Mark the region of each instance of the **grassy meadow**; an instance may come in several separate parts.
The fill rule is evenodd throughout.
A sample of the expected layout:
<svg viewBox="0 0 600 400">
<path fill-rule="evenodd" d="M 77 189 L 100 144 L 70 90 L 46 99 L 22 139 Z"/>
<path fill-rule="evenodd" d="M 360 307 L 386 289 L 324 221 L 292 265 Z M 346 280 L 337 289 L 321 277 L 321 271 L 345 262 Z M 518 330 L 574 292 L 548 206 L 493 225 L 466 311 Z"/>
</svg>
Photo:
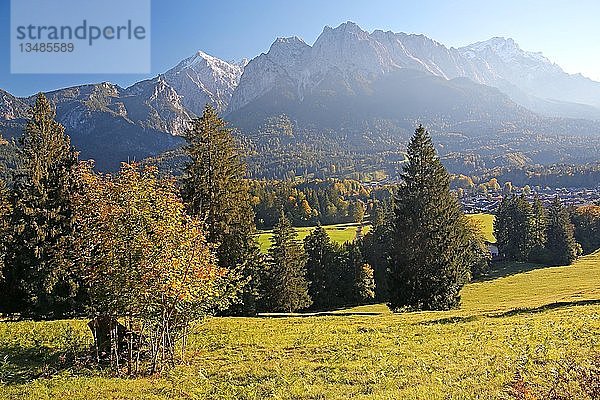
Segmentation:
<svg viewBox="0 0 600 400">
<path fill-rule="evenodd" d="M 355 223 L 347 223 L 349 224 L 328 225 L 323 227 L 333 241 L 341 244 L 355 239 L 360 226 L 364 235 L 371 229 L 371 225 L 363 225 Z M 494 216 L 490 214 L 472 214 L 467 217 L 478 223 L 486 239 L 491 242 L 496 242 L 493 233 L 493 226 Z M 271 244 L 270 239 L 272 235 L 271 229 L 258 232 L 257 239 L 262 252 L 267 252 Z M 302 240 L 311 233 L 314 227 L 301 227 L 295 228 L 298 234 L 298 239 Z"/>
<path fill-rule="evenodd" d="M 355 240 L 359 227 L 361 228 L 363 235 L 370 231 L 371 227 L 370 225 L 363 225 L 356 223 L 350 223 L 346 224 L 328 225 L 323 227 L 330 237 L 332 241 L 342 244 L 348 241 Z M 262 252 L 267 252 L 271 245 L 270 239 L 272 236 L 272 230 L 265 230 L 258 233 L 257 239 Z M 312 227 L 297 227 L 295 229 L 298 235 L 298 239 L 302 240 L 312 232 L 316 228 Z"/>
<path fill-rule="evenodd" d="M 580 259 L 572 266 L 543 268 L 522 264 L 517 274 L 513 265 L 487 280 L 469 284 L 462 291 L 462 308 L 453 311 L 391 314 L 385 305 L 364 306 L 311 316 L 239 318 L 211 318 L 195 328 L 185 363 L 160 377 L 125 379 L 97 370 L 70 367 L 61 369 L 62 360 L 92 339 L 84 321 L 24 322 L 0 322 L 0 399 L 162 399 L 173 398 L 196 399 L 435 399 L 508 398 L 512 386 L 547 394 L 551 387 L 567 390 L 574 399 L 587 397 L 572 375 L 572 365 L 590 367 L 594 356 L 600 354 L 600 251 Z"/>
</svg>

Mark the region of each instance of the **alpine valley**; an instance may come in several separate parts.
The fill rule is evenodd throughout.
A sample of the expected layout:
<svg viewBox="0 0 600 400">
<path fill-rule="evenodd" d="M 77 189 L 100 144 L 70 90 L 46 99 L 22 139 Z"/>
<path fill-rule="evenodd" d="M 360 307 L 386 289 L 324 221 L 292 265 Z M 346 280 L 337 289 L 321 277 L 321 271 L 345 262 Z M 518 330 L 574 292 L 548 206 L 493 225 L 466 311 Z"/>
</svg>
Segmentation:
<svg viewBox="0 0 600 400">
<path fill-rule="evenodd" d="M 58 121 L 63 124 L 83 159 L 94 159 L 98 170 L 115 172 L 121 161 L 149 159 L 176 173 L 182 160 L 179 148 L 188 121 L 201 113 L 205 104 L 212 104 L 235 129 L 248 152 L 249 171 L 252 177 L 280 178 L 301 175 L 319 177 L 393 177 L 403 156 L 402 150 L 419 122 L 430 130 L 446 165 L 453 172 L 476 172 L 499 166 L 522 166 L 530 164 L 581 163 L 596 161 L 600 146 L 600 84 L 579 74 L 569 74 L 540 54 L 523 50 L 512 39 L 496 38 L 459 48 L 449 48 L 425 36 L 377 30 L 369 33 L 350 21 L 335 28 L 326 27 L 312 46 L 297 37 L 277 38 L 267 52 L 238 63 L 227 62 L 199 51 L 163 74 L 125 88 L 106 82 L 60 89 L 46 94 L 56 107 Z M 20 99 L 0 89 L 0 131 L 6 140 L 20 136 L 35 96 Z"/>
</svg>

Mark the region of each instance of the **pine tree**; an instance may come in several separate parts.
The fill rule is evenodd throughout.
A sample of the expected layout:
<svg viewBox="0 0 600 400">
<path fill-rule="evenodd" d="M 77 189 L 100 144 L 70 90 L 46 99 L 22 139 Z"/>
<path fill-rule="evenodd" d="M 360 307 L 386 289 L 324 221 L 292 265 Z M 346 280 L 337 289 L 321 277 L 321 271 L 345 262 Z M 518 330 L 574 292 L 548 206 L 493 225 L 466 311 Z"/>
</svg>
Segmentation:
<svg viewBox="0 0 600 400">
<path fill-rule="evenodd" d="M 392 253 L 389 284 L 390 297 L 389 304 L 392 309 L 406 308 L 431 310 L 448 309 L 457 306 L 460 301 L 460 290 L 469 278 L 470 238 L 466 219 L 456 198 L 451 194 L 449 186 L 449 175 L 438 158 L 430 137 L 423 127 L 419 125 L 407 148 L 408 162 L 403 166 L 402 183 L 399 188 L 395 204 L 395 215 Z"/>
<path fill-rule="evenodd" d="M 510 196 L 503 199 L 498 209 L 494 225 L 494 232 L 500 251 L 507 260 L 521 261 L 527 261 L 534 244 L 533 233 L 533 211 L 531 206 L 523 196 Z"/>
<path fill-rule="evenodd" d="M 279 220 L 273 230 L 272 245 L 268 252 L 270 256 L 267 289 L 268 307 L 272 311 L 294 312 L 308 307 L 312 304 L 308 291 L 308 283 L 306 279 L 306 256 L 301 246 L 297 241 L 297 234 L 282 211 Z"/>
<path fill-rule="evenodd" d="M 574 238 L 574 232 L 568 211 L 562 205 L 558 197 L 556 197 L 548 210 L 547 245 L 548 250 L 552 257 L 552 261 L 558 265 L 570 265 L 581 253 L 581 248 Z"/>
<path fill-rule="evenodd" d="M 43 94 L 39 94 L 33 109 L 32 118 L 27 124 L 23 136 L 20 140 L 25 165 L 23 170 L 16 173 L 11 201 L 11 224 L 13 229 L 5 260 L 2 308 L 3 312 L 19 312 L 25 315 L 37 317 L 58 317 L 74 311 L 77 295 L 81 294 L 79 282 L 74 270 L 74 255 L 71 251 L 74 234 L 74 224 L 73 195 L 79 188 L 76 171 L 78 163 L 78 158 L 62 125 L 55 121 L 55 113 L 50 103 Z"/>
<path fill-rule="evenodd" d="M 185 173 L 182 179 L 182 196 L 190 214 L 204 221 L 208 241 L 216 246 L 216 253 L 219 266 L 228 269 L 232 278 L 230 294 L 237 294 L 236 305 L 232 305 L 231 311 L 235 313 L 251 314 L 255 312 L 256 302 L 259 296 L 260 276 L 262 272 L 262 260 L 258 246 L 254 239 L 255 230 L 254 215 L 250 200 L 248 184 L 245 178 L 246 168 L 231 130 L 210 105 L 206 105 L 202 117 L 193 120 L 191 128 L 184 134 L 187 144 L 184 149 L 190 160 L 185 167 Z"/>
<path fill-rule="evenodd" d="M 319 225 L 304 240 L 304 248 L 307 256 L 306 267 L 309 284 L 309 294 L 315 308 L 319 309 L 326 308 L 331 306 L 331 297 L 333 293 L 329 285 L 328 275 L 334 267 L 335 255 L 335 246 L 330 239 L 323 227 Z"/>
</svg>

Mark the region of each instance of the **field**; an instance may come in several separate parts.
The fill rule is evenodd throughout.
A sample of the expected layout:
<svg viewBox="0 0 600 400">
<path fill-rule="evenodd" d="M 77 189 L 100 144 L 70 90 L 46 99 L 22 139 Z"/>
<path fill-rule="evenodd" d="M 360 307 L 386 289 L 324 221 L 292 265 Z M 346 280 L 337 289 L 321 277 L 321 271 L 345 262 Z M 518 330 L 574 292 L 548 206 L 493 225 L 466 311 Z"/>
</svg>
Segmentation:
<svg viewBox="0 0 600 400">
<path fill-rule="evenodd" d="M 476 222 L 480 227 L 483 234 L 486 240 L 492 243 L 497 242 L 493 234 L 493 225 L 495 216 L 491 214 L 469 214 L 468 216 L 471 220 Z"/>
<path fill-rule="evenodd" d="M 345 242 L 354 240 L 356 236 L 360 224 L 354 223 L 350 223 L 346 224 L 328 225 L 323 227 L 333 241 L 342 244 Z M 262 252 L 266 252 L 271 245 L 270 239 L 272 235 L 272 231 L 268 230 L 261 231 L 257 236 L 257 239 Z M 311 233 L 314 227 L 299 227 L 295 229 L 298 234 L 298 239 L 302 240 Z M 361 229 L 363 234 L 365 234 L 371 229 L 371 225 L 363 225 Z"/>
<path fill-rule="evenodd" d="M 323 226 L 333 241 L 341 244 L 345 242 L 354 240 L 356 236 L 358 228 L 361 224 L 351 223 L 347 224 L 343 224 Z M 490 214 L 473 214 L 468 216 L 479 224 L 486 239 L 491 242 L 496 242 L 493 233 L 493 224 L 494 216 Z M 273 232 L 264 230 L 257 235 L 257 239 L 262 252 L 266 252 L 271 245 L 270 238 Z M 303 240 L 315 227 L 300 227 L 296 229 L 299 240 Z M 371 225 L 362 225 L 362 233 L 365 234 L 371 229 Z"/>
<path fill-rule="evenodd" d="M 116 378 L 102 371 L 71 368 L 60 371 L 60 360 L 72 349 L 91 339 L 83 321 L 31 322 L 6 322 L 0 324 L 0 377 L 6 384 L 0 387 L 0 399 L 155 399 L 178 398 L 203 399 L 432 399 L 507 398 L 512 381 L 545 393 L 558 382 L 575 398 L 583 398 L 584 394 L 569 371 L 572 365 L 590 366 L 594 355 L 600 354 L 600 250 L 567 267 L 539 268 L 523 264 L 518 274 L 502 276 L 503 270 L 489 280 L 466 285 L 461 308 L 453 311 L 393 314 L 383 305 L 365 306 L 312 316 L 239 318 L 211 318 L 194 330 L 186 363 L 161 377 L 130 379 Z"/>
</svg>

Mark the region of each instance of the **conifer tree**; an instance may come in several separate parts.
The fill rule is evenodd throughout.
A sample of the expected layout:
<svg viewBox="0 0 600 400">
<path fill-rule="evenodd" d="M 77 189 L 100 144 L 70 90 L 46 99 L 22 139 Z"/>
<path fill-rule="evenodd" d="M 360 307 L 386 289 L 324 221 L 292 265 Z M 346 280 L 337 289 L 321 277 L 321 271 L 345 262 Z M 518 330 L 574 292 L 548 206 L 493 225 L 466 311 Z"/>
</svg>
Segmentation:
<svg viewBox="0 0 600 400">
<path fill-rule="evenodd" d="M 210 105 L 206 105 L 202 116 L 192 121 L 191 128 L 184 134 L 187 144 L 184 149 L 189 158 L 182 181 L 182 196 L 190 214 L 204 221 L 207 240 L 216 246 L 216 253 L 219 266 L 228 269 L 232 278 L 230 294 L 238 294 L 230 310 L 235 313 L 251 314 L 255 312 L 256 302 L 259 296 L 260 279 L 262 260 L 258 246 L 254 239 L 255 230 L 254 215 L 250 200 L 248 184 L 245 178 L 246 168 L 236 141 L 226 123 Z"/>
<path fill-rule="evenodd" d="M 533 246 L 534 241 L 533 234 L 533 211 L 531 206 L 523 196 L 510 196 L 503 199 L 498 209 L 494 225 L 494 232 L 500 251 L 507 260 L 521 261 L 527 261 Z"/>
<path fill-rule="evenodd" d="M 372 267 L 367 263 L 362 263 L 355 271 L 355 279 L 354 286 L 356 303 L 361 304 L 372 302 L 375 298 L 375 289 L 376 287 L 374 277 L 374 272 Z"/>
<path fill-rule="evenodd" d="M 579 207 L 573 211 L 572 218 L 575 228 L 575 237 L 577 242 L 581 244 L 583 251 L 587 254 L 595 251 L 600 248 L 600 205 L 588 205 L 586 206 Z"/>
<path fill-rule="evenodd" d="M 532 208 L 531 231 L 532 237 L 531 250 L 528 258 L 530 262 L 546 263 L 550 262 L 548 250 L 546 246 L 547 238 L 548 217 L 547 212 L 540 199 L 536 195 Z"/>
<path fill-rule="evenodd" d="M 334 267 L 335 255 L 335 246 L 330 239 L 323 227 L 319 225 L 304 240 L 304 247 L 307 257 L 306 267 L 309 284 L 309 294 L 316 309 L 325 308 L 331 306 L 331 296 L 333 292 L 329 286 L 330 282 L 329 275 Z"/>
<path fill-rule="evenodd" d="M 342 295 L 344 302 L 341 304 L 361 304 L 372 301 L 375 297 L 375 282 L 373 269 L 365 260 L 362 254 L 359 242 L 346 242 L 342 247 L 342 252 L 345 266 L 340 281 L 343 286 Z"/>
<path fill-rule="evenodd" d="M 21 140 L 24 169 L 16 173 L 11 201 L 12 210 L 11 217 L 12 233 L 5 260 L 4 278 L 0 304 L 3 312 L 19 312 L 24 315 L 38 317 L 57 317 L 74 311 L 76 296 L 81 293 L 71 251 L 74 234 L 74 216 L 73 195 L 79 188 L 76 171 L 78 158 L 62 125 L 55 121 L 55 112 L 50 103 L 43 94 L 39 94 L 32 111 L 32 117 L 28 122 Z"/>
<path fill-rule="evenodd" d="M 418 126 L 407 148 L 408 160 L 403 167 L 402 180 L 395 202 L 395 216 L 389 282 L 390 308 L 397 309 L 405 307 L 430 310 L 447 309 L 457 306 L 460 301 L 460 289 L 469 280 L 470 239 L 467 221 L 456 198 L 451 194 L 449 186 L 449 175 L 439 160 L 429 135 L 422 126 Z"/>
<path fill-rule="evenodd" d="M 381 201 L 376 204 L 372 218 L 372 229 L 362 238 L 357 241 L 364 259 L 373 269 L 374 273 L 375 289 L 375 300 L 382 302 L 387 302 L 389 298 L 388 282 L 389 278 L 388 270 L 390 264 L 391 250 L 393 246 L 393 227 L 394 213 L 393 198 L 389 201 Z"/>
<path fill-rule="evenodd" d="M 533 203 L 532 212 L 533 212 L 531 228 L 532 234 L 532 247 L 545 247 L 547 238 L 546 233 L 548 222 L 548 218 L 546 210 L 542 203 L 540 199 L 536 196 Z"/>
<path fill-rule="evenodd" d="M 278 222 L 273 229 L 272 244 L 269 250 L 269 266 L 267 288 L 268 307 L 272 311 L 294 312 L 309 307 L 312 303 L 308 291 L 308 283 L 306 279 L 306 256 L 302 247 L 297 241 L 297 234 L 282 211 Z"/>
<path fill-rule="evenodd" d="M 581 246 L 574 240 L 574 230 L 567 209 L 563 207 L 558 197 L 556 197 L 548 210 L 547 245 L 548 250 L 552 256 L 552 261 L 558 265 L 570 265 L 581 253 Z"/>
<path fill-rule="evenodd" d="M 10 241 L 11 215 L 12 210 L 10 202 L 9 193 L 3 180 L 0 180 L 0 289 L 2 286 L 3 276 L 5 267 L 5 263 L 4 263 Z"/>
</svg>

